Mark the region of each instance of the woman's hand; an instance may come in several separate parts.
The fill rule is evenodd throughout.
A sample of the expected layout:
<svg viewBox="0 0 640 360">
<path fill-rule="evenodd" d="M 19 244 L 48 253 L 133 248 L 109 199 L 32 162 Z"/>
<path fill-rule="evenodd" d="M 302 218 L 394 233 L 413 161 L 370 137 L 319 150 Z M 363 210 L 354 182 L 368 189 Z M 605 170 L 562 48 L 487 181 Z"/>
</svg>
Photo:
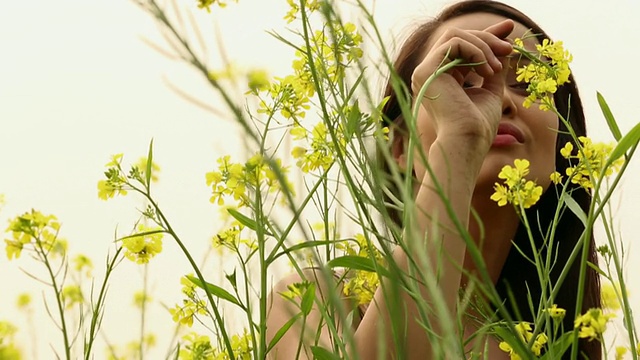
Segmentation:
<svg viewBox="0 0 640 360">
<path fill-rule="evenodd" d="M 440 66 L 458 58 L 462 59 L 463 63 L 436 77 L 427 90 L 422 101 L 424 109 L 435 130 L 437 139 L 440 144 L 443 140 L 453 141 L 457 144 L 467 144 L 474 152 L 484 154 L 489 148 L 496 133 L 498 124 L 501 118 L 504 93 L 504 79 L 503 66 L 500 59 L 512 53 L 512 45 L 504 40 L 513 30 L 515 23 L 511 20 L 504 20 L 482 31 L 449 28 L 438 37 L 429 50 L 426 56 L 416 68 L 412 76 L 412 92 L 417 95 L 426 81 Z"/>
</svg>

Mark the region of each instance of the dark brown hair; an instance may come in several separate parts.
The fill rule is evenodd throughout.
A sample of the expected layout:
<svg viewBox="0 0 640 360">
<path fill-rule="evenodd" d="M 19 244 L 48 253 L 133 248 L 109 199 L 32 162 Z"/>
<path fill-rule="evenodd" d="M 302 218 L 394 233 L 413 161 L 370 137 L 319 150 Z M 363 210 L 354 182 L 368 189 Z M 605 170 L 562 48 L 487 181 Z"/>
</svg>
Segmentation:
<svg viewBox="0 0 640 360">
<path fill-rule="evenodd" d="M 467 0 L 455 4 L 447 8 L 434 19 L 419 26 L 404 43 L 394 63 L 394 71 L 402 82 L 403 91 L 395 92 L 390 76 L 383 95 L 390 98 L 383 110 L 384 116 L 396 130 L 406 130 L 401 112 L 400 99 L 410 99 L 411 79 L 413 71 L 421 60 L 427 43 L 434 32 L 443 22 L 466 14 L 477 13 L 490 13 L 509 18 L 531 29 L 533 34 L 538 34 L 539 42 L 550 37 L 532 20 L 521 12 L 500 2 L 487 0 Z M 502 298 L 506 300 L 508 310 L 513 317 L 519 312 L 522 321 L 533 321 L 527 294 L 531 294 L 533 307 L 538 305 L 542 290 L 534 264 L 525 259 L 516 248 L 512 247 L 495 288 Z M 570 211 L 566 211 L 561 214 L 555 235 L 555 265 L 550 273 L 550 281 L 552 285 L 556 283 L 562 270 L 583 233 L 584 227 L 580 220 Z M 577 136 L 586 136 L 585 118 L 579 94 L 572 75 L 569 82 L 559 88 L 554 98 L 559 113 L 565 115 Z M 539 229 L 546 232 L 553 220 L 561 187 L 551 184 L 536 205 L 526 211 L 526 215 L 534 230 Z M 555 298 L 556 305 L 567 310 L 564 322 L 564 330 L 573 329 L 573 320 L 578 290 L 580 263 L 576 259 Z M 600 306 L 600 284 L 597 272 L 588 266 L 585 289 L 581 312 Z M 560 149 L 568 142 L 572 142 L 577 147 L 564 124 L 560 121 L 556 144 L 556 171 L 563 174 L 570 163 L 560 155 Z M 579 351 L 589 359 L 601 360 L 601 344 L 597 341 L 580 340 Z M 527 257 L 532 258 L 532 251 L 525 227 L 521 222 L 514 238 L 514 243 Z M 591 194 L 574 184 L 569 184 L 573 191 L 571 196 L 586 213 L 591 202 Z M 593 234 L 588 234 L 589 262 L 597 264 L 597 259 Z M 536 247 L 541 250 L 544 259 L 547 249 L 544 243 L 544 235 L 537 231 L 533 231 Z M 401 214 L 389 206 L 388 213 L 395 224 L 401 224 Z M 383 162 L 383 171 L 389 174 L 389 163 Z M 397 194 L 399 190 L 389 184 L 391 192 Z M 508 300 L 509 293 L 515 298 L 515 305 Z M 569 351 L 563 358 L 570 358 Z"/>
</svg>

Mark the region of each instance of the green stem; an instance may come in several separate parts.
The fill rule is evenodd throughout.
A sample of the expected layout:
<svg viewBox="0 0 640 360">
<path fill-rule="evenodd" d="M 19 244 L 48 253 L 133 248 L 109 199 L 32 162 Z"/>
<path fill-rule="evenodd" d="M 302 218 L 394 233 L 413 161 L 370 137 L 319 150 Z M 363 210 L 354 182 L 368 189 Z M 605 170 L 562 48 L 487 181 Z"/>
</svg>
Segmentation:
<svg viewBox="0 0 640 360">
<path fill-rule="evenodd" d="M 43 249 L 41 241 L 39 237 L 36 237 L 36 250 L 40 258 L 44 263 L 49 275 L 54 292 L 56 296 L 56 302 L 61 322 L 60 329 L 62 331 L 65 351 L 65 358 L 69 360 L 71 359 L 70 354 L 70 344 L 66 322 L 64 313 L 64 309 L 62 299 L 62 289 L 60 289 L 57 283 L 55 275 L 48 258 L 48 252 Z"/>
<path fill-rule="evenodd" d="M 113 258 L 109 263 L 107 258 L 107 267 L 105 277 L 100 289 L 97 302 L 92 311 L 91 323 L 89 330 L 89 338 L 85 345 L 84 355 L 85 360 L 91 360 L 91 355 L 92 347 L 102 320 L 103 311 L 102 307 L 106 298 L 107 286 L 108 281 L 118 259 L 119 254 L 122 250 L 122 247 L 118 247 Z"/>
</svg>

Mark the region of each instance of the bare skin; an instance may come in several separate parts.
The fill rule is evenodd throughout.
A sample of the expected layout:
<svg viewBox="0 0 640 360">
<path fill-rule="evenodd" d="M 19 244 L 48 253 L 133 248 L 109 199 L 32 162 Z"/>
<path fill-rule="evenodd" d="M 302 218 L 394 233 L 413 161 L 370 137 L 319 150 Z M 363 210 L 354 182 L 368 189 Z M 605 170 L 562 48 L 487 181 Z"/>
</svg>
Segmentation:
<svg viewBox="0 0 640 360">
<path fill-rule="evenodd" d="M 512 207 L 499 207 L 489 198 L 501 167 L 517 158 L 529 158 L 532 164 L 530 176 L 546 189 L 549 185 L 548 178 L 554 167 L 556 118 L 535 109 L 525 109 L 521 106 L 524 93 L 512 87 L 513 70 L 509 70 L 507 57 L 513 52 L 507 37 L 522 37 L 527 30 L 521 25 L 497 15 L 478 13 L 458 17 L 446 22 L 436 31 L 422 61 L 413 72 L 412 89 L 416 94 L 426 80 L 438 67 L 446 56 L 451 59 L 460 58 L 469 63 L 479 63 L 471 73 L 471 67 L 458 67 L 438 77 L 429 88 L 421 106 L 417 125 L 421 143 L 435 178 L 443 186 L 455 214 L 477 242 L 480 238 L 479 225 L 469 217 L 472 208 L 477 211 L 485 227 L 482 253 L 494 283 L 498 278 L 510 249 L 519 221 Z M 440 235 L 435 246 L 443 248 L 450 260 L 440 264 L 441 290 L 452 317 L 456 318 L 459 289 L 466 283 L 459 266 L 471 271 L 475 268 L 467 253 L 466 245 L 455 228 L 453 220 L 447 216 L 445 205 L 434 191 L 434 180 L 417 158 L 413 165 L 416 175 L 422 182 L 416 192 L 417 222 L 423 234 L 437 225 Z M 360 359 L 393 358 L 396 346 L 386 324 L 391 322 L 382 290 L 378 289 L 373 300 L 354 332 L 355 348 L 350 350 L 357 353 Z M 407 359 L 431 359 L 432 348 L 424 329 L 418 322 L 419 316 L 415 301 L 406 293 L 401 295 L 406 312 L 404 349 Z M 271 312 L 268 317 L 268 338 L 272 338 L 277 330 L 288 321 L 296 310 L 277 294 L 270 297 Z M 271 352 L 273 359 L 295 359 L 302 328 L 298 326 L 291 329 Z M 505 120 L 518 127 L 523 134 L 523 142 L 507 147 L 493 146 L 499 123 Z M 509 355 L 499 350 L 497 341 L 491 340 L 487 351 L 489 359 L 508 359 Z M 287 284 L 302 281 L 296 273 L 275 284 L 273 294 L 285 291 Z M 401 167 L 406 165 L 405 146 L 400 142 L 393 146 L 394 155 Z M 408 270 L 407 255 L 397 247 L 393 255 L 396 262 L 403 269 Z M 320 311 L 314 307 L 313 318 L 307 320 L 308 329 L 314 333 L 321 321 Z M 420 244 L 435 264 L 440 255 L 435 253 L 432 244 Z M 319 345 L 330 348 L 331 340 L 327 329 L 322 329 Z M 334 284 L 320 280 L 317 287 L 326 294 Z M 388 354 L 378 354 L 377 341 L 385 341 Z M 420 294 L 428 303 L 432 295 L 423 287 Z M 470 87 L 464 84 L 473 76 L 476 84 Z M 352 310 L 353 304 L 344 299 L 344 307 Z M 432 214 L 438 214 L 438 224 L 432 224 Z M 429 318 L 438 331 L 438 318 Z M 464 331 L 469 334 L 475 330 L 470 324 Z M 299 359 L 313 358 L 303 351 Z M 306 280 L 314 281 L 314 274 L 309 273 Z M 426 272 L 434 269 L 419 269 Z"/>
</svg>

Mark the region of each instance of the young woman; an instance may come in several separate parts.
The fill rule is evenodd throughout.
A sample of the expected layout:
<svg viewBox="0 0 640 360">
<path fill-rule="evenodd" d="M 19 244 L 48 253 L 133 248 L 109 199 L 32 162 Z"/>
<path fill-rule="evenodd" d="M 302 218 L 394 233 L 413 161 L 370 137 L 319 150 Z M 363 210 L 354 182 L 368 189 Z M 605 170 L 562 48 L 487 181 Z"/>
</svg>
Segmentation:
<svg viewBox="0 0 640 360">
<path fill-rule="evenodd" d="M 512 43 L 514 38 L 524 38 L 528 33 L 538 35 L 525 41 L 525 47 L 531 49 L 548 37 L 537 24 L 516 9 L 498 2 L 481 0 L 470 0 L 452 5 L 433 20 L 422 25 L 405 41 L 395 62 L 395 70 L 414 98 L 426 80 L 444 63 L 456 58 L 475 65 L 456 67 L 436 78 L 422 99 L 416 126 L 421 144 L 433 173 L 433 178 L 426 170 L 419 156 L 414 156 L 413 173 L 417 183 L 415 192 L 416 218 L 422 232 L 428 232 L 436 226 L 440 237 L 436 246 L 442 248 L 449 260 L 441 262 L 440 281 L 442 293 L 451 313 L 455 318 L 458 295 L 466 280 L 459 265 L 472 272 L 474 265 L 462 240 L 437 193 L 433 190 L 434 178 L 442 185 L 454 212 L 476 241 L 481 241 L 480 224 L 470 215 L 472 210 L 476 211 L 484 229 L 481 251 L 489 274 L 498 292 L 505 300 L 513 318 L 523 321 L 532 321 L 527 294 L 536 307 L 542 292 L 535 267 L 515 247 L 531 255 L 531 246 L 525 229 L 513 208 L 509 206 L 499 207 L 490 197 L 501 168 L 517 159 L 528 159 L 531 165 L 529 177 L 545 189 L 540 201 L 526 212 L 530 224 L 545 231 L 551 222 L 558 202 L 556 190 L 548 177 L 554 170 L 564 174 L 569 163 L 558 152 L 572 138 L 564 133 L 565 127 L 552 111 L 540 111 L 536 105 L 526 108 L 522 105 L 527 94 L 521 83 L 516 81 Z M 379 288 L 372 303 L 363 314 L 354 332 L 354 350 L 361 359 L 395 358 L 400 352 L 405 359 L 432 359 L 432 346 L 422 325 L 416 304 L 409 294 L 400 294 L 404 316 L 392 320 L 402 322 L 404 344 L 397 344 L 388 328 L 391 318 L 383 291 Z M 383 113 L 392 124 L 391 152 L 401 170 L 407 165 L 407 129 L 399 105 L 399 97 L 407 95 L 395 93 L 389 81 L 384 96 L 390 96 Z M 563 213 L 555 237 L 558 242 L 556 265 L 551 272 L 551 284 L 555 283 L 584 229 L 580 221 L 568 211 Z M 566 115 L 578 136 L 586 136 L 583 110 L 573 77 L 557 90 L 554 100 L 559 113 Z M 576 260 L 554 301 L 567 311 L 563 329 L 572 329 L 578 288 L 579 267 Z M 269 338 L 297 312 L 289 302 L 276 295 L 272 299 L 268 323 Z M 302 327 L 293 327 L 270 353 L 277 359 L 295 359 Z M 582 311 L 600 305 L 599 283 L 596 272 L 588 268 Z M 580 353 L 590 359 L 600 359 L 600 344 L 593 341 L 580 343 Z M 508 359 L 509 355 L 498 348 L 498 339 L 491 339 L 486 350 L 490 359 Z M 307 329 L 317 329 L 322 320 L 320 311 L 315 308 L 306 320 Z M 591 200 L 589 192 L 578 189 L 571 195 L 586 210 Z M 335 285 L 308 269 L 307 280 L 317 281 L 320 291 Z M 285 291 L 288 285 L 302 280 L 297 274 L 284 279 L 274 287 L 273 294 Z M 400 268 L 408 269 L 407 255 L 399 246 L 392 255 Z M 319 334 L 319 344 L 330 348 L 330 332 L 324 327 Z M 422 244 L 433 264 L 441 254 L 434 251 L 431 245 Z M 594 242 L 591 238 L 589 262 L 597 263 Z M 386 341 L 387 354 L 378 354 L 377 341 Z M 535 230 L 537 248 L 544 252 L 543 237 Z M 464 334 L 474 333 L 476 325 L 470 322 L 464 326 Z M 424 287 L 420 294 L 428 303 L 432 296 Z M 399 224 L 402 215 L 392 211 L 392 219 Z M 438 319 L 433 315 L 429 319 L 438 332 Z M 300 358 L 311 358 L 310 352 L 301 351 Z M 508 294 L 513 294 L 516 302 L 508 301 Z M 437 213 L 438 224 L 431 223 Z"/>
</svg>

